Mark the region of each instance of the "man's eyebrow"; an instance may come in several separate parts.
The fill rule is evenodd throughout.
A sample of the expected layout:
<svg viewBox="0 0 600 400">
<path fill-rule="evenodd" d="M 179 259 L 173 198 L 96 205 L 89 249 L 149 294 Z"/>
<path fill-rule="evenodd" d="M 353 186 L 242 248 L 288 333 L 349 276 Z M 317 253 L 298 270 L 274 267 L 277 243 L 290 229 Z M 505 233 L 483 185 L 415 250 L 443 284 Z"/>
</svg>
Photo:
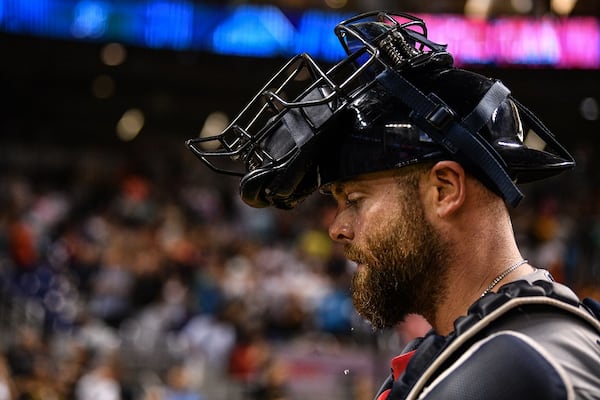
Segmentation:
<svg viewBox="0 0 600 400">
<path fill-rule="evenodd" d="M 354 190 L 357 188 L 361 187 L 362 179 L 344 179 L 324 185 L 321 189 L 322 192 L 333 195 L 341 195 L 345 192 L 349 190 Z"/>
<path fill-rule="evenodd" d="M 345 182 L 336 182 L 329 185 L 329 192 L 333 195 L 339 195 L 344 192 L 344 190 L 346 186 Z"/>
<path fill-rule="evenodd" d="M 355 190 L 360 187 L 360 181 L 356 180 L 342 180 L 344 181 L 339 181 L 332 183 L 328 186 L 328 191 L 331 195 L 338 196 L 345 195 L 346 191 Z"/>
</svg>

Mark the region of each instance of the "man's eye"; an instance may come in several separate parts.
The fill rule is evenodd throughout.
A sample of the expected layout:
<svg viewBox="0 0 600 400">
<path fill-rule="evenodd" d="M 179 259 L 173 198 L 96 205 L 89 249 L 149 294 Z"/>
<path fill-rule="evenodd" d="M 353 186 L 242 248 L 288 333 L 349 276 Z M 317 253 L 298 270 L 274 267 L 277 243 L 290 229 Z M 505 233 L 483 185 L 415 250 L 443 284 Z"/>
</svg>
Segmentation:
<svg viewBox="0 0 600 400">
<path fill-rule="evenodd" d="M 352 195 L 347 196 L 345 201 L 346 205 L 350 206 L 355 205 L 359 202 L 360 198 L 359 196 L 354 195 L 350 194 Z"/>
</svg>

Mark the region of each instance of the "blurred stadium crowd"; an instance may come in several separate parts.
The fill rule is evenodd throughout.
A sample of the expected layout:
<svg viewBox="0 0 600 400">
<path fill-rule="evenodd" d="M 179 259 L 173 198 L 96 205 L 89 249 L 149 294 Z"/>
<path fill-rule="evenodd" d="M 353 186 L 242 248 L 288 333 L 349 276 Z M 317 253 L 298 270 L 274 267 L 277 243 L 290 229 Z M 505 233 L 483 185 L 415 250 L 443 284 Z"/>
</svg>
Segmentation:
<svg viewBox="0 0 600 400">
<path fill-rule="evenodd" d="M 326 227 L 335 210 L 327 197 L 316 194 L 292 212 L 249 208 L 237 198 L 237 180 L 213 176 L 178 141 L 144 143 L 141 137 L 138 143 L 121 144 L 117 147 L 4 144 L 0 157 L 0 399 L 80 399 L 207 400 L 325 398 L 369 399 L 387 372 L 388 359 L 411 337 L 426 331 L 427 325 L 416 316 L 394 331 L 375 333 L 354 313 L 348 291 L 353 265 L 344 260 L 342 249 L 330 242 Z M 576 170 L 542 185 L 525 187 L 526 201 L 514 211 L 516 235 L 530 263 L 550 270 L 558 280 L 571 284 L 579 294 L 600 297 L 600 189 L 594 150 L 590 145 L 572 149 L 579 164 Z"/>
</svg>

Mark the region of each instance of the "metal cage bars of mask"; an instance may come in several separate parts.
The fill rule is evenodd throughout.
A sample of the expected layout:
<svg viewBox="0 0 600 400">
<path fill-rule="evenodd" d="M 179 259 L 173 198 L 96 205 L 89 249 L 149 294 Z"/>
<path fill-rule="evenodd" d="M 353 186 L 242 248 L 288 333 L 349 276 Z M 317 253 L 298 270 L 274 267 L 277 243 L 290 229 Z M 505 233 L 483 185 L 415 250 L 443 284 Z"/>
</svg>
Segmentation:
<svg viewBox="0 0 600 400">
<path fill-rule="evenodd" d="M 272 100 L 282 101 L 282 98 L 278 94 L 283 92 L 290 82 L 301 77 L 303 73 L 314 79 L 315 76 L 324 76 L 321 70 L 311 57 L 305 54 L 301 54 L 290 59 L 264 86 L 245 107 L 224 131 L 217 135 L 186 140 L 186 145 L 208 166 L 216 172 L 237 176 L 243 176 L 253 168 L 243 161 L 251 159 L 251 153 L 260 160 L 269 159 L 269 154 L 262 152 L 258 145 L 262 138 L 268 133 L 268 129 L 285 113 L 285 106 L 278 107 Z M 233 167 L 241 161 L 244 164 Z"/>
<path fill-rule="evenodd" d="M 270 163 L 277 163 L 288 155 L 275 157 L 263 147 L 263 142 L 278 125 L 286 113 L 292 109 L 305 108 L 327 104 L 332 108 L 332 113 L 338 112 L 352 97 L 365 88 L 365 83 L 362 78 L 364 71 L 372 67 L 374 63 L 380 63 L 378 47 L 367 45 L 354 52 L 345 59 L 325 72 L 310 55 L 303 53 L 292 58 L 261 89 L 222 133 L 214 136 L 189 139 L 185 143 L 199 159 L 216 172 L 238 176 L 242 176 L 258 167 L 268 168 Z M 356 60 L 366 55 L 366 60 L 360 63 Z M 349 35 L 358 36 L 357 32 L 349 30 Z M 295 89 L 291 87 L 299 82 L 304 83 Z M 315 96 L 317 90 L 321 95 Z"/>
<path fill-rule="evenodd" d="M 445 56 L 447 65 L 453 64 L 452 56 L 446 51 L 447 45 L 433 42 L 429 39 L 426 24 L 422 19 L 405 13 L 395 13 L 383 11 L 377 11 L 360 14 L 341 22 L 335 27 L 334 31 L 347 54 L 350 55 L 367 46 L 371 52 L 381 53 L 387 57 L 386 65 L 397 70 L 401 69 L 406 66 L 413 68 L 426 64 L 434 57 L 440 58 Z"/>
<path fill-rule="evenodd" d="M 379 42 L 393 30 L 411 30 L 411 32 L 416 33 L 413 28 L 417 27 L 420 31 L 419 37 L 423 38 L 427 38 L 427 29 L 423 20 L 417 17 L 408 14 L 400 13 L 391 13 L 383 11 L 375 11 L 360 14 L 340 22 L 334 29 L 334 31 L 347 54 L 351 54 L 360 47 L 367 46 L 375 48 Z M 371 29 L 371 33 L 365 28 L 370 26 L 381 27 L 387 26 L 387 29 Z M 353 40 L 359 40 L 359 47 L 353 41 Z M 420 44 L 419 50 L 423 50 L 424 45 Z M 380 25 L 372 25 L 377 22 Z"/>
</svg>

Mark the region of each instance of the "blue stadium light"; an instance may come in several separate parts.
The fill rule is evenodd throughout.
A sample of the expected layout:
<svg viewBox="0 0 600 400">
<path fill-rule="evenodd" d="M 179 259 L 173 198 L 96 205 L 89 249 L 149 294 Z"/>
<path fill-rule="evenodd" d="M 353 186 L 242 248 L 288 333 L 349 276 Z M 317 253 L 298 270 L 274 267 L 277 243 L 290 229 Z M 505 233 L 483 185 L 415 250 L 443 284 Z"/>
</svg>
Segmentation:
<svg viewBox="0 0 600 400">
<path fill-rule="evenodd" d="M 148 47 L 159 48 L 186 49 L 190 47 L 192 43 L 192 28 L 194 21 L 194 7 L 190 2 L 184 1 L 173 1 L 160 0 L 156 1 L 149 1 L 146 6 L 145 37 L 145 43 Z"/>
<path fill-rule="evenodd" d="M 280 10 L 273 6 L 260 7 L 247 5 L 236 8 L 229 17 L 216 28 L 213 34 L 213 49 L 216 53 L 251 56 L 275 56 L 289 54 L 295 39 L 295 30 L 292 24 Z"/>
<path fill-rule="evenodd" d="M 85 38 L 90 38 L 94 39 L 102 37 L 106 32 L 110 11 L 110 5 L 101 1 L 94 1 L 84 0 L 75 5 L 71 30 L 72 35 L 76 38 L 82 39 Z"/>
<path fill-rule="evenodd" d="M 3 25 L 7 31 L 14 33 L 23 34 L 44 35 L 48 33 L 48 30 L 50 18 L 49 11 L 51 0 L 32 0 L 10 1 L 6 0 L 2 6 L 4 17 Z"/>
<path fill-rule="evenodd" d="M 338 60 L 345 54 L 336 36 L 332 34 L 335 26 L 341 20 L 345 19 L 351 15 L 334 14 L 329 12 L 315 11 L 306 11 L 302 16 L 299 23 L 297 35 L 294 44 L 294 53 L 306 52 L 326 61 L 333 61 Z"/>
</svg>

